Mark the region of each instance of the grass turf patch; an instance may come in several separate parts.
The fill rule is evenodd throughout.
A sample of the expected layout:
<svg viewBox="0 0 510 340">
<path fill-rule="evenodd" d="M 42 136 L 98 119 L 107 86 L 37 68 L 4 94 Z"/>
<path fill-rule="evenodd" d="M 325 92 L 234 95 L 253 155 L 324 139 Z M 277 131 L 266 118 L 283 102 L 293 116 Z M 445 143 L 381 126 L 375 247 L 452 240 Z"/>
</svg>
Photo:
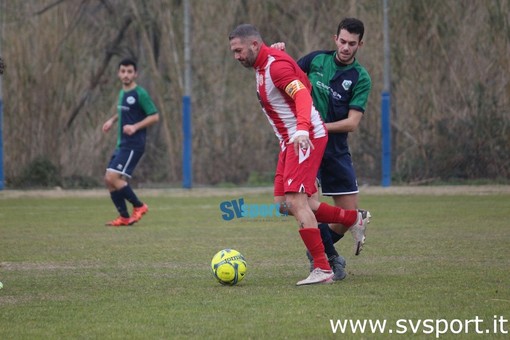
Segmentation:
<svg viewBox="0 0 510 340">
<path fill-rule="evenodd" d="M 348 235 L 336 245 L 347 260 L 347 279 L 330 285 L 296 287 L 295 283 L 308 275 L 308 262 L 293 217 L 282 217 L 222 220 L 219 205 L 222 201 L 236 199 L 240 196 L 178 197 L 167 195 L 145 198 L 151 211 L 133 227 L 106 228 L 103 223 L 115 216 L 111 202 L 106 197 L 18 198 L 0 200 L 0 280 L 5 284 L 0 293 L 0 339 L 62 338 L 143 339 L 156 338 L 201 338 L 216 339 L 230 337 L 284 339 L 360 338 L 360 330 L 333 334 L 330 320 L 388 320 L 384 334 L 366 329 L 364 336 L 391 337 L 390 331 L 404 331 L 395 326 L 396 320 L 453 319 L 470 320 L 477 316 L 485 322 L 478 328 L 489 329 L 492 338 L 508 336 L 493 330 L 494 315 L 510 318 L 510 263 L 508 246 L 510 235 L 507 219 L 510 196 L 494 194 L 478 196 L 361 195 L 361 206 L 370 210 L 373 218 L 367 233 L 367 244 L 359 257 L 352 254 L 352 236 Z M 224 248 L 236 248 L 246 257 L 248 265 L 247 277 L 237 286 L 229 287 L 218 284 L 210 272 L 210 260 L 217 251 Z M 267 194 L 243 195 L 245 203 L 272 203 L 272 197 Z M 421 328 L 416 332 L 423 337 L 433 337 Z M 472 326 L 466 336 L 474 336 L 476 329 Z M 450 331 L 440 338 L 456 338 Z M 413 333 L 407 323 L 406 335 Z"/>
</svg>

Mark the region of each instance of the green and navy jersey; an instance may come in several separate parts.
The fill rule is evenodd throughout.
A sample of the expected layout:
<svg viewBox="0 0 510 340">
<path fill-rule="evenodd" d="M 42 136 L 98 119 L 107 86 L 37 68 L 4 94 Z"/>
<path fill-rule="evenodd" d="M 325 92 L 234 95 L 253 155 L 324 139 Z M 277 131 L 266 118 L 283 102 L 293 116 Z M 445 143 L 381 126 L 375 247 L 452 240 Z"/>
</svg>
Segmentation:
<svg viewBox="0 0 510 340">
<path fill-rule="evenodd" d="M 130 136 L 123 133 L 123 126 L 135 124 L 143 120 L 149 115 L 156 114 L 157 112 L 156 106 L 145 89 L 137 85 L 134 89 L 127 91 L 121 90 L 119 94 L 117 110 L 118 114 L 118 132 L 117 147 L 125 147 L 135 149 L 144 149 L 146 140 L 146 129 L 140 129 L 134 134 Z"/>
<path fill-rule="evenodd" d="M 325 122 L 333 122 L 348 118 L 349 109 L 354 109 L 363 113 L 365 112 L 371 88 L 371 79 L 366 69 L 355 60 L 352 64 L 346 65 L 339 63 L 336 58 L 336 51 L 314 51 L 298 60 L 298 64 L 303 71 L 307 74 L 312 86 L 312 96 L 314 104 Z M 338 152 L 348 152 L 347 137 L 348 133 L 331 133 L 329 136 Z"/>
</svg>

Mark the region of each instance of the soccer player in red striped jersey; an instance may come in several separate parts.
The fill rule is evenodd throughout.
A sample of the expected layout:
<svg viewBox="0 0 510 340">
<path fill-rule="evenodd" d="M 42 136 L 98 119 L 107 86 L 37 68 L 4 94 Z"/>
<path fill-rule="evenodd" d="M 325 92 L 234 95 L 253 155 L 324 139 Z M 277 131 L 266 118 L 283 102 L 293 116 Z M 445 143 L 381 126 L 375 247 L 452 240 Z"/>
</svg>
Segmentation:
<svg viewBox="0 0 510 340">
<path fill-rule="evenodd" d="M 317 201 L 311 197 L 317 191 L 315 180 L 327 143 L 328 137 L 323 121 L 312 103 L 311 85 L 306 75 L 288 54 L 265 45 L 258 30 L 253 25 L 243 24 L 235 28 L 229 35 L 230 47 L 235 59 L 244 66 L 255 70 L 258 97 L 264 112 L 280 143 L 280 151 L 275 175 L 274 188 L 275 201 L 285 205 L 298 222 L 300 235 L 307 249 L 313 258 L 314 269 L 306 279 L 299 281 L 296 285 L 303 285 L 333 282 L 333 273 L 326 257 L 317 221 L 328 223 L 339 223 L 351 229 L 357 240 L 358 247 L 363 246 L 367 214 L 360 210 L 346 210 Z"/>
<path fill-rule="evenodd" d="M 339 22 L 334 39 L 336 50 L 317 50 L 307 54 L 296 62 L 307 75 L 312 85 L 312 96 L 314 105 L 320 113 L 328 132 L 328 143 L 318 174 L 323 196 L 332 196 L 334 205 L 346 209 L 357 209 L 359 188 L 348 142 L 348 134 L 357 129 L 365 112 L 372 83 L 369 73 L 358 61 L 356 57 L 358 51 L 363 46 L 364 26 L 363 22 L 356 18 L 344 18 Z M 334 281 L 345 278 L 345 259 L 339 255 L 334 246 L 336 242 L 342 238 L 347 230 L 344 225 L 328 225 L 322 222 L 319 226 L 330 264 L 335 274 Z M 285 42 L 279 42 L 270 46 L 285 51 Z"/>
</svg>

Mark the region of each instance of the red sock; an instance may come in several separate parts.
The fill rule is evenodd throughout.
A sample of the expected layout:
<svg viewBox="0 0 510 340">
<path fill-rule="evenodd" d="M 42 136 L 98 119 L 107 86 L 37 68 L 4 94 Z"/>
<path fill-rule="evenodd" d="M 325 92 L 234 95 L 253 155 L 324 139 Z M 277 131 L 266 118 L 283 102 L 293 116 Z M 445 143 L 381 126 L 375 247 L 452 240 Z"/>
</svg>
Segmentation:
<svg viewBox="0 0 510 340">
<path fill-rule="evenodd" d="M 324 248 L 321 237 L 319 228 L 300 228 L 299 231 L 301 237 L 306 247 L 312 256 L 314 263 L 314 268 L 319 268 L 325 270 L 332 270 L 327 259 L 324 252 Z"/>
<path fill-rule="evenodd" d="M 315 214 L 317 221 L 324 223 L 339 223 L 347 227 L 350 227 L 356 222 L 358 213 L 357 210 L 346 210 L 339 207 L 331 206 L 325 203 L 321 203 Z"/>
</svg>

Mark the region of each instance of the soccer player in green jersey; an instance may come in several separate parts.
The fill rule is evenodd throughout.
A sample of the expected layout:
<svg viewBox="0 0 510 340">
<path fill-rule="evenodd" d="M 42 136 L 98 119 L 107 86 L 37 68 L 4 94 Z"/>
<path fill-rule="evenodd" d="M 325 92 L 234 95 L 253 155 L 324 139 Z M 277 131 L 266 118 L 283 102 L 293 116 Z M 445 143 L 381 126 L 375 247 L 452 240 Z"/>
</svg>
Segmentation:
<svg viewBox="0 0 510 340">
<path fill-rule="evenodd" d="M 367 103 L 371 88 L 371 79 L 367 71 L 355 58 L 357 52 L 363 46 L 364 26 L 363 22 L 355 18 L 345 18 L 339 23 L 334 39 L 336 46 L 336 50 L 322 50 L 311 52 L 298 60 L 298 65 L 307 75 L 312 85 L 312 95 L 314 104 L 324 120 L 329 136 L 327 147 L 318 174 L 323 195 L 332 197 L 335 205 L 347 209 L 357 209 L 359 188 L 348 144 L 348 133 L 356 130 L 366 109 Z M 345 278 L 345 259 L 337 253 L 333 245 L 342 237 L 348 228 L 339 224 L 320 224 L 321 233 L 331 266 L 335 272 L 334 279 L 339 280 Z M 271 46 L 280 49 L 285 49 L 284 43 L 276 43 Z M 363 245 L 355 246 L 355 255 L 359 255 Z"/>
<path fill-rule="evenodd" d="M 102 128 L 103 132 L 109 132 L 117 121 L 117 143 L 116 148 L 107 167 L 104 179 L 106 186 L 109 190 L 111 199 L 120 215 L 105 225 L 114 227 L 131 225 L 139 221 L 148 210 L 148 205 L 140 201 L 126 180 L 131 177 L 134 170 L 145 150 L 146 138 L 146 128 L 159 121 L 159 114 L 152 100 L 145 89 L 136 84 L 137 70 L 136 63 L 129 59 L 124 59 L 119 63 L 118 76 L 122 84 L 118 100 L 117 113 L 105 122 Z M 131 216 L 128 211 L 126 201 L 130 202 L 133 206 L 133 212 Z"/>
</svg>

